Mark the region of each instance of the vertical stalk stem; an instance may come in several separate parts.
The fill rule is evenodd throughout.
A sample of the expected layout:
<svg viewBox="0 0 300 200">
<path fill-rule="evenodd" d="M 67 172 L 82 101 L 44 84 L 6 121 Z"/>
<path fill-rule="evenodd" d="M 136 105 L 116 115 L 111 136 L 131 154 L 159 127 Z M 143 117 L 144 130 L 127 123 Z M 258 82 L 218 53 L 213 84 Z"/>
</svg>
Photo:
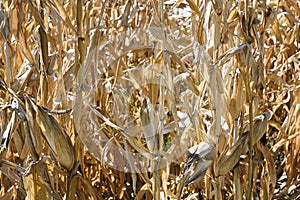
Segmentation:
<svg viewBox="0 0 300 200">
<path fill-rule="evenodd" d="M 214 91 L 213 101 L 214 107 L 213 105 L 214 117 L 215 117 L 214 122 L 214 127 L 216 142 L 216 150 L 215 152 L 216 156 L 215 156 L 217 159 L 219 152 L 219 143 L 218 143 L 220 132 L 221 134 L 221 120 L 222 110 L 218 109 L 216 104 L 218 103 L 217 101 L 220 97 L 221 99 L 220 93 L 216 91 L 218 87 L 215 87 L 213 93 Z M 221 25 L 221 16 L 216 13 L 215 12 L 216 21 L 215 26 L 214 37 L 213 56 L 213 62 L 216 62 L 218 58 L 219 52 L 220 37 Z M 222 200 L 221 186 L 220 177 L 216 177 L 216 190 L 215 199 L 218 200 Z M 217 70 L 217 67 L 213 70 Z M 218 166 L 216 167 L 220 167 L 222 166 Z"/>
<path fill-rule="evenodd" d="M 76 75 L 78 71 L 83 62 L 84 58 L 84 47 L 83 40 L 84 42 L 83 33 L 83 23 L 82 25 L 83 19 L 82 21 L 83 15 L 83 10 L 82 12 L 83 7 L 82 0 L 77 0 L 76 21 L 77 29 L 76 33 L 77 41 L 77 49 L 78 47 L 76 54 L 75 52 L 76 64 L 75 73 Z"/>
<path fill-rule="evenodd" d="M 250 130 L 249 144 L 248 142 L 249 150 L 249 154 L 250 158 L 248 172 L 248 182 L 247 199 L 251 199 L 252 194 L 253 178 L 253 169 L 254 171 L 253 162 L 253 119 L 253 101 L 251 88 L 250 81 L 251 68 L 248 62 L 246 69 L 247 70 L 244 74 L 244 79 L 245 83 L 246 91 L 247 98 L 249 102 L 249 114 Z M 247 55 L 251 54 L 250 50 L 247 50 Z"/>
</svg>

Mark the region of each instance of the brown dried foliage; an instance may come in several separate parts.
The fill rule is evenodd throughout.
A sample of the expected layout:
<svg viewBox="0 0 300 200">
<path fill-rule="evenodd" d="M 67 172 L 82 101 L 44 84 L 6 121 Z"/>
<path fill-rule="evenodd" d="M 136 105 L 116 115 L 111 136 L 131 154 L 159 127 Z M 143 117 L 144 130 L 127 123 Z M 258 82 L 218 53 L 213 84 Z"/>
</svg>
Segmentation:
<svg viewBox="0 0 300 200">
<path fill-rule="evenodd" d="M 52 0 L 38 1 L 14 1 L 2 0 L 0 7 L 0 99 L 1 110 L 0 197 L 6 199 L 106 199 L 110 197 L 118 199 L 178 199 L 182 198 L 229 199 L 298 199 L 300 194 L 300 133 L 300 50 L 300 2 L 295 0 L 277 1 L 233 1 L 208 0 L 204 1 L 189 0 L 151 1 L 67 1 Z M 80 119 L 82 98 L 77 92 L 77 86 L 84 82 L 85 61 L 92 58 L 91 51 L 107 40 L 120 40 L 120 46 L 108 46 L 113 57 L 118 58 L 116 63 L 99 69 L 101 78 L 98 83 L 97 102 L 93 105 L 104 132 L 123 150 L 149 154 L 166 146 L 167 142 L 162 145 L 164 129 L 169 129 L 169 138 L 179 140 L 177 144 L 168 144 L 182 146 L 181 153 L 206 140 L 214 145 L 212 156 L 203 164 L 202 157 L 189 156 L 189 162 L 183 156 L 164 167 L 151 173 L 127 173 L 110 168 L 98 160 L 103 154 L 91 155 L 83 144 L 77 132 L 81 128 Z M 136 93 L 126 97 L 132 102 L 131 114 L 138 128 L 130 131 L 150 133 L 145 140 L 135 135 L 128 135 L 128 130 L 112 117 L 119 114 L 112 106 L 122 107 L 122 100 L 111 102 L 116 80 L 128 72 L 128 79 L 136 85 Z M 132 39 L 149 37 L 135 30 L 143 30 L 148 28 L 160 47 L 156 50 L 152 48 L 129 46 L 124 56 L 114 55 L 114 49 L 123 47 L 119 35 L 127 31 Z M 158 63 L 166 67 L 154 69 L 163 76 L 154 84 L 143 85 L 141 81 L 157 79 L 147 71 L 133 71 L 145 63 Z M 185 164 L 196 165 L 202 162 L 200 174 L 205 177 L 196 181 L 197 177 L 184 174 Z M 270 121 L 254 118 L 265 112 L 272 114 Z M 190 122 L 187 127 L 178 127 L 183 118 L 180 113 Z M 165 85 L 175 90 L 171 93 L 165 92 Z M 182 80 L 185 85 L 184 90 L 177 88 Z M 193 140 L 186 139 L 189 134 L 193 134 Z M 166 121 L 152 121 L 155 117 Z M 166 27 L 162 33 L 161 25 Z M 159 81 L 165 81 L 163 87 Z M 78 99 L 74 107 L 74 98 Z M 171 110 L 172 116 L 168 118 Z"/>
</svg>

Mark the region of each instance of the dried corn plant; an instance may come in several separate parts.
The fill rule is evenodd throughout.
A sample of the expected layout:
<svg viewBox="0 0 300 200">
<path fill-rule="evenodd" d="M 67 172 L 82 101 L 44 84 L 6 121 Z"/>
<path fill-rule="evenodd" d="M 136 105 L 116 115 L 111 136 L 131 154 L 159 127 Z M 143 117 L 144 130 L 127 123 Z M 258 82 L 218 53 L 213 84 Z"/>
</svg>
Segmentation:
<svg viewBox="0 0 300 200">
<path fill-rule="evenodd" d="M 299 159 L 300 145 L 300 87 L 300 50 L 300 2 L 291 0 L 281 1 L 254 1 L 244 0 L 236 1 L 204 0 L 132 1 L 128 0 L 102 1 L 98 0 L 84 1 L 36 0 L 15 1 L 1 0 L 0 5 L 0 86 L 1 126 L 0 167 L 1 199 L 238 199 L 300 199 L 300 163 Z"/>
</svg>

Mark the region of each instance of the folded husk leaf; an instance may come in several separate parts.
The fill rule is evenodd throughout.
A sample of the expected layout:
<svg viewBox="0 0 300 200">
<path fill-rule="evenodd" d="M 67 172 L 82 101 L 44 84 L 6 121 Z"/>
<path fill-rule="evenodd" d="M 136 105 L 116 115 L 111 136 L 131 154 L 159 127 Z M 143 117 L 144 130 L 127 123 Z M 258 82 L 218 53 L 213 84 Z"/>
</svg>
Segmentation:
<svg viewBox="0 0 300 200">
<path fill-rule="evenodd" d="M 141 109 L 140 116 L 144 133 L 148 149 L 152 152 L 153 152 L 155 147 L 155 143 L 156 127 L 156 118 L 155 114 L 154 109 L 148 98 L 145 98 L 143 101 L 142 107 Z"/>
<path fill-rule="evenodd" d="M 242 136 L 228 151 L 227 153 L 220 157 L 216 171 L 217 175 L 223 175 L 230 171 L 238 162 L 242 154 L 246 154 L 248 152 L 249 148 L 248 143 L 249 145 L 249 139 L 250 133 L 251 132 L 247 131 Z M 263 136 L 267 129 L 267 124 L 271 117 L 271 113 L 270 112 L 266 112 L 261 115 L 254 118 L 255 122 L 253 129 L 254 134 L 254 138 L 253 145 L 257 143 L 261 138 Z"/>
<path fill-rule="evenodd" d="M 75 160 L 75 155 L 73 147 L 70 139 L 63 129 L 59 124 L 56 119 L 45 111 L 39 106 L 35 105 L 32 101 L 29 100 L 36 113 L 36 120 L 38 123 L 42 131 L 42 133 L 52 152 L 57 160 L 61 166 L 69 170 L 73 167 Z"/>
</svg>

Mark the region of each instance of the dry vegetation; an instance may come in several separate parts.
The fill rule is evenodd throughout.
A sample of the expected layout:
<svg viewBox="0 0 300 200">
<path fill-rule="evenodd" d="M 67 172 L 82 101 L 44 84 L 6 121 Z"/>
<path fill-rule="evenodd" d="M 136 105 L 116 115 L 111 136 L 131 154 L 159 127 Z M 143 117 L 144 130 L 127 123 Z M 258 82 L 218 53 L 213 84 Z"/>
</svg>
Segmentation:
<svg viewBox="0 0 300 200">
<path fill-rule="evenodd" d="M 0 178 L 1 186 L 0 195 L 2 199 L 187 199 L 299 199 L 300 191 L 300 67 L 300 2 L 295 0 L 276 1 L 270 0 L 265 1 L 177 0 L 162 1 L 98 0 L 83 1 L 53 0 L 28 0 L 20 1 L 2 0 L 0 7 L 0 87 L 1 123 Z"/>
</svg>

